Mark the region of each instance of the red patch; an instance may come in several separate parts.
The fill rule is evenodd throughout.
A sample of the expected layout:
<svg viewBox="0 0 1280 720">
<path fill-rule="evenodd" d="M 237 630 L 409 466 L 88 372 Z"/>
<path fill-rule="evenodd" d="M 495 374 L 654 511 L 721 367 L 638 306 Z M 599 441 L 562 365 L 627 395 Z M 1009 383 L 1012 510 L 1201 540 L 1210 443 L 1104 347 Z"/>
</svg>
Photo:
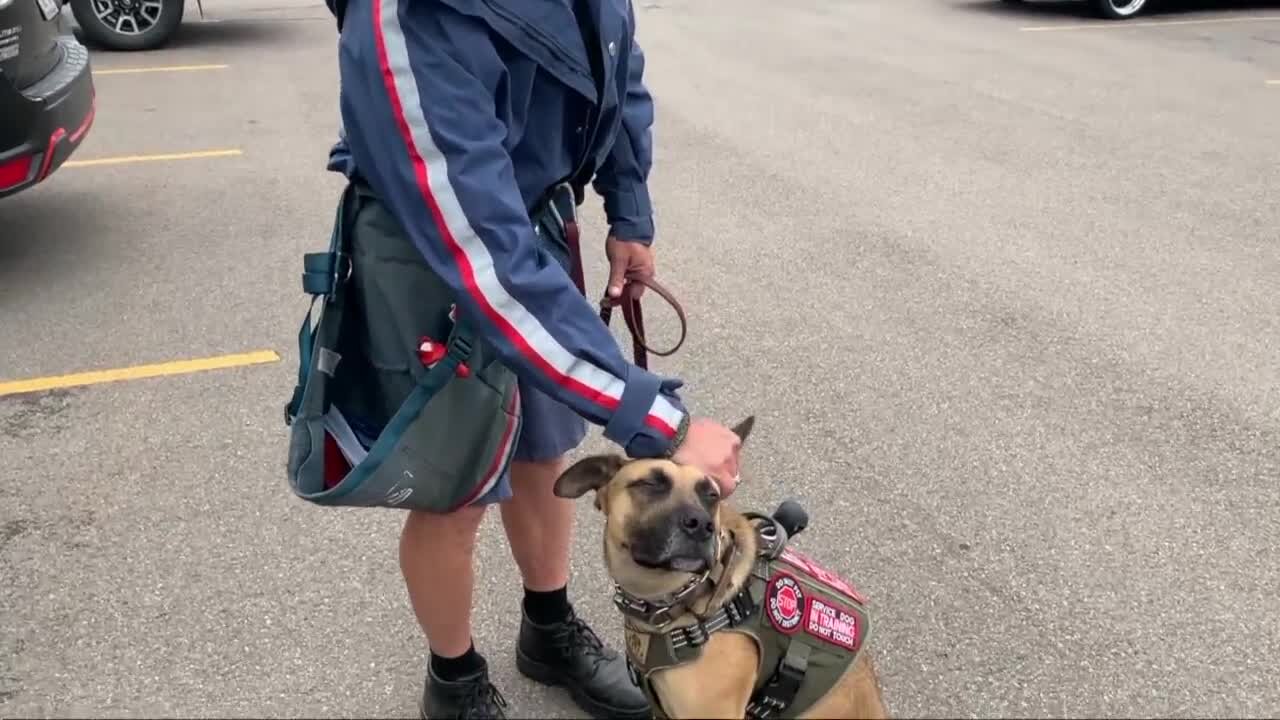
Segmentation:
<svg viewBox="0 0 1280 720">
<path fill-rule="evenodd" d="M 784 561 L 797 567 L 817 581 L 862 605 L 867 603 L 866 598 L 848 581 L 817 563 L 807 556 L 788 547 L 784 549 L 779 558 Z"/>
<path fill-rule="evenodd" d="M 778 573 L 770 579 L 766 594 L 765 603 L 767 613 L 774 628 L 785 634 L 792 634 L 800 627 L 806 598 L 800 585 L 790 574 Z"/>
<path fill-rule="evenodd" d="M 856 651 L 861 639 L 862 629 L 857 615 L 843 608 L 826 602 L 822 599 L 815 597 L 809 600 L 805 613 L 804 628 L 807 633 L 821 640 L 851 651 Z"/>
</svg>

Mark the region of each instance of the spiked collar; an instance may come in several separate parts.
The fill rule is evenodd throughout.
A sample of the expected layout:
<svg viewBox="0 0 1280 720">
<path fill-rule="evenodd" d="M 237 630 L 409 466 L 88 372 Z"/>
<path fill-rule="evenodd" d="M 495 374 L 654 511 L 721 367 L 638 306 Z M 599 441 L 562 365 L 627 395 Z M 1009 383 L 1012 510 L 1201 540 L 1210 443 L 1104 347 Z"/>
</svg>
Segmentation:
<svg viewBox="0 0 1280 720">
<path fill-rule="evenodd" d="M 732 531 L 726 531 L 717 537 L 717 544 L 724 549 L 717 552 L 721 574 L 717 580 L 712 577 L 713 567 L 698 574 L 674 591 L 657 598 L 642 598 L 615 584 L 614 605 L 626 616 L 659 630 L 664 628 L 691 608 L 692 604 L 710 587 L 712 595 L 721 590 L 730 579 L 732 564 L 738 553 L 736 537 Z"/>
</svg>

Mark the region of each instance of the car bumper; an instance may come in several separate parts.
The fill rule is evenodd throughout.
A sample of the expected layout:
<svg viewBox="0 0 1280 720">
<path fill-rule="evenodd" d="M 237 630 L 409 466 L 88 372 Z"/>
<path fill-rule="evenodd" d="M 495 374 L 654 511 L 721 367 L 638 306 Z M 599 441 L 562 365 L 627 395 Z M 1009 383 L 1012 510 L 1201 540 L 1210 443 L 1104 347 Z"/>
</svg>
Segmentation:
<svg viewBox="0 0 1280 720">
<path fill-rule="evenodd" d="M 72 37 L 59 37 L 62 59 L 50 74 L 31 87 L 19 91 L 0 76 L 0 110 L 16 122 L 5 124 L 21 129 L 19 135 L 5 138 L 0 144 L 0 199 L 41 183 L 61 166 L 81 144 L 93 122 L 95 110 L 95 93 L 88 50 Z"/>
</svg>

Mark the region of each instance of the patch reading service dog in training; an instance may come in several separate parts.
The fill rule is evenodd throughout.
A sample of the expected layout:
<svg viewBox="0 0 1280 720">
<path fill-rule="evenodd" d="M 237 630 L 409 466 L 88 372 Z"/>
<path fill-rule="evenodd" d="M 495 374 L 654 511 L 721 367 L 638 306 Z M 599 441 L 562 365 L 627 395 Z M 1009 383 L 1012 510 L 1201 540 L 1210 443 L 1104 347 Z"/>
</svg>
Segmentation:
<svg viewBox="0 0 1280 720">
<path fill-rule="evenodd" d="M 790 575 L 783 573 L 777 573 L 770 579 L 766 596 L 766 607 L 770 621 L 776 630 L 785 634 L 793 634 L 800 625 L 805 601 L 805 595 L 799 583 Z"/>
<path fill-rule="evenodd" d="M 821 640 L 855 652 L 858 648 L 860 631 L 858 619 L 856 615 L 838 606 L 830 604 L 819 598 L 815 597 L 809 600 L 806 610 L 804 626 L 805 632 Z"/>
</svg>

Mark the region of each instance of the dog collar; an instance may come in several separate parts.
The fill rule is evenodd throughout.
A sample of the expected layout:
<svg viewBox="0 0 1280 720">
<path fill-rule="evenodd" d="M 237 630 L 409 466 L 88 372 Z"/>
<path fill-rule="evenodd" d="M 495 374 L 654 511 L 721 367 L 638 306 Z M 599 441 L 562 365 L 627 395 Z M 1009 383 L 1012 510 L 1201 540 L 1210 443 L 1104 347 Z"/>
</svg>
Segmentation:
<svg viewBox="0 0 1280 720">
<path fill-rule="evenodd" d="M 640 598 L 615 585 L 614 605 L 625 615 L 658 629 L 663 628 L 683 611 L 689 598 L 696 595 L 710 580 L 708 571 L 695 577 L 675 592 L 660 601 L 653 601 Z"/>
<path fill-rule="evenodd" d="M 687 609 L 691 600 L 699 595 L 702 590 L 713 583 L 711 576 L 712 569 L 710 568 L 693 578 L 672 593 L 657 600 L 651 600 L 638 597 L 615 584 L 614 604 L 624 615 L 661 630 Z M 736 539 L 733 535 L 732 531 L 728 531 L 727 550 L 723 552 L 717 547 L 717 555 L 724 570 L 721 580 L 726 580 L 728 572 L 728 562 L 736 548 Z M 723 546 L 726 542 L 721 535 L 717 540 L 717 544 Z"/>
</svg>

